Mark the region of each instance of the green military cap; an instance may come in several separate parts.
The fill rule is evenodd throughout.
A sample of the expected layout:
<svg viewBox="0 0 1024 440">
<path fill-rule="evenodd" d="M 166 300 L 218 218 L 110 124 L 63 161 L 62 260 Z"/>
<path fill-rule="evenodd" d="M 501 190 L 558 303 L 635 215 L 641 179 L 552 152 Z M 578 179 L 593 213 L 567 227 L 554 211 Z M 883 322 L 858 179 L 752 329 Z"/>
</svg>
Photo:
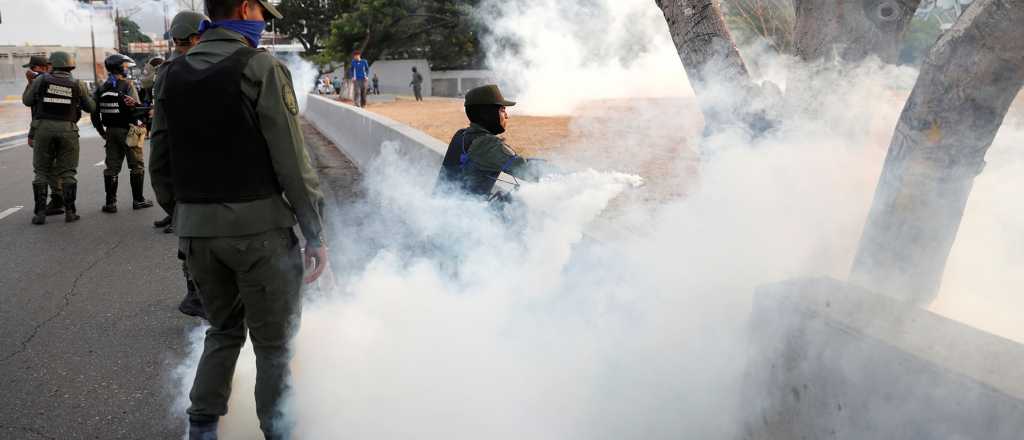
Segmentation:
<svg viewBox="0 0 1024 440">
<path fill-rule="evenodd" d="M 272 3 L 268 0 L 259 0 L 260 4 L 276 19 L 282 19 L 283 16 Z"/>
<path fill-rule="evenodd" d="M 57 69 L 66 68 L 75 68 L 76 64 L 75 59 L 68 52 L 59 51 L 53 52 L 50 56 L 49 61 L 53 68 Z"/>
<path fill-rule="evenodd" d="M 490 84 L 474 88 L 468 91 L 465 96 L 465 106 L 478 105 L 488 105 L 513 106 L 517 103 L 505 99 L 501 93 L 497 85 Z"/>
<path fill-rule="evenodd" d="M 30 62 L 22 66 L 24 68 L 43 66 L 51 64 L 47 58 L 48 57 L 35 55 L 30 57 Z"/>
<path fill-rule="evenodd" d="M 192 35 L 199 34 L 200 24 L 204 21 L 209 19 L 205 15 L 191 11 L 182 11 L 175 15 L 172 20 L 170 28 L 168 32 L 173 39 L 182 40 L 188 39 Z"/>
</svg>

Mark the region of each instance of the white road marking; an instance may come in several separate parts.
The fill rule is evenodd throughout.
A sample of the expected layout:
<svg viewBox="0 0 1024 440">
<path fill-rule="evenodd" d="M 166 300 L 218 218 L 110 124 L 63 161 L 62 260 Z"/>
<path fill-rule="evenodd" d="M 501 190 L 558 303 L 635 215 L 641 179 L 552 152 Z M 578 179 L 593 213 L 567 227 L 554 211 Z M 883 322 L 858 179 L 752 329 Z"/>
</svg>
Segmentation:
<svg viewBox="0 0 1024 440">
<path fill-rule="evenodd" d="M 93 165 L 96 167 L 103 166 L 105 164 L 105 160 L 98 162 L 95 164 Z"/>
<path fill-rule="evenodd" d="M 0 151 L 4 151 L 20 147 L 27 145 L 28 144 L 21 143 L 19 144 L 12 145 L 10 146 L 0 147 Z"/>
<path fill-rule="evenodd" d="M 0 220 L 1 220 L 14 213 L 24 208 L 24 206 L 16 206 L 11 208 L 10 208 L 1 212 L 0 213 Z"/>
</svg>

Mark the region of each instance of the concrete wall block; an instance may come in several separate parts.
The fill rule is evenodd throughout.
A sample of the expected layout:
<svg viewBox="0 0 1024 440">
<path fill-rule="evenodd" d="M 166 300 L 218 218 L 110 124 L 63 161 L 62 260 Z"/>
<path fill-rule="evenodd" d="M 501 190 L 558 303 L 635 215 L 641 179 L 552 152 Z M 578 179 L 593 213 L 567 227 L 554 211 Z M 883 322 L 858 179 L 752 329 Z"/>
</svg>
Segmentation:
<svg viewBox="0 0 1024 440">
<path fill-rule="evenodd" d="M 1024 351 L 1024 346 L 884 296 L 831 279 L 804 279 L 762 287 L 756 294 L 752 320 L 751 343 L 756 349 L 749 365 L 745 386 L 748 420 L 744 439 L 1019 439 L 1024 431 Z"/>
<path fill-rule="evenodd" d="M 387 118 L 359 108 L 317 95 L 310 95 L 304 117 L 314 125 L 323 135 L 329 139 L 363 171 L 378 154 L 384 142 L 395 142 L 402 154 L 425 167 L 439 168 L 447 145 L 417 130 Z"/>
</svg>

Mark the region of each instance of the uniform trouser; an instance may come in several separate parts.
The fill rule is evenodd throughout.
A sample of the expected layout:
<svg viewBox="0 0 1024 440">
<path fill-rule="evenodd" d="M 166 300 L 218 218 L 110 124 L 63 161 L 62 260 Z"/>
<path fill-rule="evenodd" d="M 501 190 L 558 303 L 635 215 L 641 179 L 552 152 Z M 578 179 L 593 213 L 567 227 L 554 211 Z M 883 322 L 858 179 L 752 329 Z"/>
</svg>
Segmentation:
<svg viewBox="0 0 1024 440">
<path fill-rule="evenodd" d="M 48 183 L 52 194 L 62 195 L 62 186 L 59 181 L 56 175 L 52 174 L 48 179 Z M 29 132 L 27 136 L 30 141 L 32 141 L 32 145 L 34 145 L 35 137 L 35 127 L 31 126 Z"/>
<path fill-rule="evenodd" d="M 301 312 L 300 289 L 303 268 L 297 239 L 291 229 L 276 229 L 249 236 L 206 238 L 180 238 L 180 250 L 186 255 L 186 263 L 196 284 L 211 326 L 206 333 L 204 348 L 190 395 L 191 403 L 188 413 L 192 422 L 213 422 L 226 413 L 236 362 L 248 330 L 256 358 L 257 375 L 255 390 L 256 407 L 262 430 L 267 434 L 287 429 L 287 423 L 281 420 L 278 405 L 288 388 L 290 352 L 289 344 L 298 327 Z"/>
<path fill-rule="evenodd" d="M 129 128 L 106 127 L 107 134 L 105 146 L 106 155 L 105 164 L 106 168 L 103 174 L 107 176 L 117 176 L 120 172 L 123 164 L 126 160 L 131 174 L 143 174 L 145 169 L 142 146 L 129 147 L 126 143 Z"/>
<path fill-rule="evenodd" d="M 41 128 L 35 131 L 33 141 L 33 163 L 34 175 L 33 184 L 48 184 L 52 187 L 59 187 L 66 183 L 77 183 L 76 177 L 79 160 L 79 132 L 72 130 L 56 130 Z"/>
<path fill-rule="evenodd" d="M 354 80 L 354 95 L 353 100 L 355 104 L 361 107 L 365 107 L 367 96 L 366 98 L 367 91 L 366 84 L 366 80 Z"/>
<path fill-rule="evenodd" d="M 414 85 L 413 87 L 415 98 L 418 102 L 422 100 L 422 86 L 418 85 Z"/>
</svg>

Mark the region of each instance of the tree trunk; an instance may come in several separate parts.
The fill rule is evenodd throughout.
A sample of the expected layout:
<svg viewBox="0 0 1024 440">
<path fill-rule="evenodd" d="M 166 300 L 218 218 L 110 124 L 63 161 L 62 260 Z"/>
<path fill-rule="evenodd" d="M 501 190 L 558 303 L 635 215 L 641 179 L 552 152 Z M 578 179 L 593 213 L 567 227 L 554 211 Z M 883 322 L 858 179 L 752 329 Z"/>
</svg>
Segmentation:
<svg viewBox="0 0 1024 440">
<path fill-rule="evenodd" d="M 715 0 L 654 0 L 665 16 L 672 37 L 690 82 L 696 94 L 705 118 L 706 133 L 727 126 L 742 125 L 756 132 L 764 131 L 771 124 L 765 119 L 763 110 L 751 105 L 751 101 L 760 96 L 759 86 L 752 81 L 745 64 L 723 19 L 720 7 Z"/>
<path fill-rule="evenodd" d="M 897 60 L 905 29 L 911 20 L 921 0 L 794 0 L 795 12 L 794 41 L 797 55 L 805 61 L 829 60 L 835 57 L 850 62 L 858 62 L 871 55 L 875 55 L 885 62 L 893 63 Z"/>
<path fill-rule="evenodd" d="M 956 235 L 975 176 L 980 173 L 985 163 L 984 157 L 1011 103 L 1024 83 L 1024 0 L 975 0 L 949 31 L 943 34 L 929 53 L 895 130 L 852 270 L 850 280 L 873 290 L 898 296 L 921 305 L 929 303 L 937 293 L 947 259 Z"/>
</svg>

